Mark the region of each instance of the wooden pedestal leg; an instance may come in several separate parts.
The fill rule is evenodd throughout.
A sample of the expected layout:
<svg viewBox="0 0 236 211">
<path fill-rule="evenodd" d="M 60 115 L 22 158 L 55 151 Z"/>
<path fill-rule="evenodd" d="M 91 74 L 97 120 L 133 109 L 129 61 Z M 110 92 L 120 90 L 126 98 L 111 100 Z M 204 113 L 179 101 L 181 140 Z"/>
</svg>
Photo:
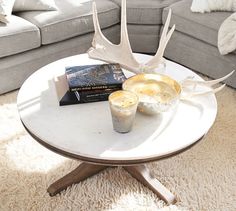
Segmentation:
<svg viewBox="0 0 236 211">
<path fill-rule="evenodd" d="M 97 165 L 93 164 L 85 163 L 81 163 L 78 167 L 68 174 L 63 177 L 52 184 L 51 184 L 47 190 L 50 196 L 53 196 L 65 189 L 69 186 L 71 185 L 79 182 L 85 180 L 85 179 L 94 175 L 108 167 L 108 166 Z"/>
<path fill-rule="evenodd" d="M 176 199 L 174 195 L 165 187 L 155 178 L 151 175 L 149 169 L 144 165 L 137 165 L 135 166 L 124 166 L 123 168 L 135 178 L 149 188 L 162 199 L 167 203 L 170 204 L 174 204 L 176 201 Z"/>
</svg>

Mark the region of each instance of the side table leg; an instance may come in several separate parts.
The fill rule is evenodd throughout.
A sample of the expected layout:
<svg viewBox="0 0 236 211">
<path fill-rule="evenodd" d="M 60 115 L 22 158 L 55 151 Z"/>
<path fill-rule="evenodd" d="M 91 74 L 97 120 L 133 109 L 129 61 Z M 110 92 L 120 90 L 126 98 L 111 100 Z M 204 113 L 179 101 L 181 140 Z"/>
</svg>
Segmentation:
<svg viewBox="0 0 236 211">
<path fill-rule="evenodd" d="M 73 184 L 78 183 L 81 181 L 85 180 L 86 178 L 90 177 L 107 168 L 109 166 L 98 165 L 86 163 L 82 163 L 75 169 L 71 172 L 66 175 L 52 184 L 51 184 L 47 190 L 50 196 L 53 196 L 65 189 L 69 186 Z"/>
<path fill-rule="evenodd" d="M 167 203 L 170 204 L 174 204 L 176 201 L 176 199 L 174 195 L 164 186 L 155 178 L 152 176 L 149 170 L 146 166 L 147 165 L 137 165 L 133 166 L 123 166 L 124 169 L 140 182 L 149 188 L 162 199 Z"/>
</svg>

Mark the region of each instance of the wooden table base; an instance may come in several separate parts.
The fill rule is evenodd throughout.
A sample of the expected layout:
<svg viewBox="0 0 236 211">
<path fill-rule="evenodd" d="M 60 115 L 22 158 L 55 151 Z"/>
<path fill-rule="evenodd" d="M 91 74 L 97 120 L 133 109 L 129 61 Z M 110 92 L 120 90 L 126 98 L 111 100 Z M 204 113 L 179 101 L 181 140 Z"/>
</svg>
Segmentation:
<svg viewBox="0 0 236 211">
<path fill-rule="evenodd" d="M 78 183 L 88 178 L 109 167 L 109 166 L 98 165 L 89 163 L 83 162 L 78 167 L 68 174 L 63 177 L 52 184 L 51 184 L 47 190 L 49 192 L 50 196 L 53 196 L 65 189 L 69 186 L 73 184 Z M 167 203 L 169 204 L 173 204 L 177 201 L 176 200 L 175 196 L 156 179 L 152 176 L 149 170 L 146 166 L 147 165 L 135 165 L 133 166 L 123 166 L 123 167 L 126 171 L 140 182 L 149 188 L 163 200 Z"/>
</svg>

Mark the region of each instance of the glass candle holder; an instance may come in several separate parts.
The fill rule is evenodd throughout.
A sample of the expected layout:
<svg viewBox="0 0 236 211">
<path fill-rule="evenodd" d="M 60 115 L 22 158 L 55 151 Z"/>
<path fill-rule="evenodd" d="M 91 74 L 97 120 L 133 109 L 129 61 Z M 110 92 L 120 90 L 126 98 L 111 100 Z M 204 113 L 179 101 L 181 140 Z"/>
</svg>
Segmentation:
<svg viewBox="0 0 236 211">
<path fill-rule="evenodd" d="M 112 119 L 113 127 L 114 130 L 120 133 L 126 133 L 130 131 L 131 131 L 135 117 L 136 112 L 138 103 L 138 96 L 134 93 L 133 92 L 120 90 L 120 91 L 113 92 L 113 93 L 109 95 L 109 101 Z"/>
</svg>

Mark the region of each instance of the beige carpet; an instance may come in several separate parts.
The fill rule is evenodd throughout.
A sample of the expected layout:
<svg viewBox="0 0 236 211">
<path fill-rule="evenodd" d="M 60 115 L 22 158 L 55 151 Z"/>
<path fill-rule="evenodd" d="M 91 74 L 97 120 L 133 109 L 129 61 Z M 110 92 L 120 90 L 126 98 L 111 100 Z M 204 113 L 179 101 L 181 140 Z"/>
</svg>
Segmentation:
<svg viewBox="0 0 236 211">
<path fill-rule="evenodd" d="M 176 210 L 181 211 L 185 210 L 236 211 L 236 91 L 226 87 L 223 91 L 217 94 L 219 108 L 217 118 L 215 123 L 205 138 L 190 150 L 170 159 L 165 160 L 148 164 L 155 176 L 171 190 L 178 198 L 177 204 L 168 206 L 149 190 L 140 184 L 121 168 L 108 169 L 101 173 L 79 184 L 75 185 L 53 198 L 49 197 L 46 191 L 49 184 L 75 168 L 79 162 L 62 157 L 49 151 L 40 145 L 27 134 L 20 123 L 16 106 L 16 100 L 17 92 L 12 93 L 0 96 L 0 210 L 5 211 L 12 210 L 16 211 L 20 210 L 24 211 L 29 210 L 87 210 L 91 211 L 100 210 L 146 210 L 150 211 L 155 210 Z"/>
</svg>

